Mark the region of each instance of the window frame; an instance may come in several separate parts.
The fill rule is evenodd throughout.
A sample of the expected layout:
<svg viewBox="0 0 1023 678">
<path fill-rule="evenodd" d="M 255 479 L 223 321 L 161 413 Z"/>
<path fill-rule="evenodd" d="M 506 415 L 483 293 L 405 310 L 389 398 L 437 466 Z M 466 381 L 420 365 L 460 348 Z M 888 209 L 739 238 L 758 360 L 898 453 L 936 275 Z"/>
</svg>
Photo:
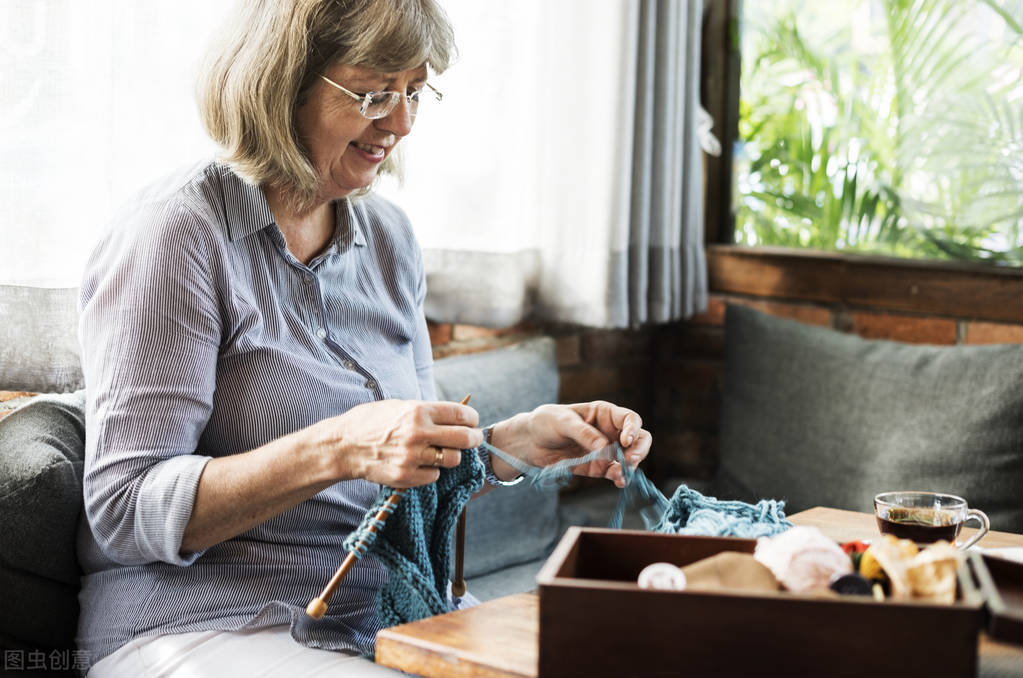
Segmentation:
<svg viewBox="0 0 1023 678">
<path fill-rule="evenodd" d="M 764 246 L 753 247 L 734 244 L 735 216 L 732 210 L 733 149 L 738 136 L 738 114 L 740 63 L 738 44 L 742 0 L 708 0 L 703 25 L 701 92 L 702 102 L 715 121 L 715 131 L 724 150 L 720 158 L 707 157 L 705 165 L 705 230 L 710 292 L 764 296 L 894 311 L 1023 324 L 1023 267 L 1001 267 L 974 262 L 948 262 Z"/>
</svg>

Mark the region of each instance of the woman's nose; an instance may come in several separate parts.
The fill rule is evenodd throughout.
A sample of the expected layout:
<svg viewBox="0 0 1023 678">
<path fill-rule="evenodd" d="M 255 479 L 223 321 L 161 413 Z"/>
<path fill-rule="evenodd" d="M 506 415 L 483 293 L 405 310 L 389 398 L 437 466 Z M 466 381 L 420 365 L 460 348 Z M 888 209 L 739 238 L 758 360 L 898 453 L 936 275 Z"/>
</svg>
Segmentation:
<svg viewBox="0 0 1023 678">
<path fill-rule="evenodd" d="M 415 117 L 413 105 L 406 96 L 400 96 L 398 105 L 387 115 L 377 120 L 377 125 L 383 129 L 397 136 L 402 137 L 408 134 L 411 130 Z"/>
</svg>

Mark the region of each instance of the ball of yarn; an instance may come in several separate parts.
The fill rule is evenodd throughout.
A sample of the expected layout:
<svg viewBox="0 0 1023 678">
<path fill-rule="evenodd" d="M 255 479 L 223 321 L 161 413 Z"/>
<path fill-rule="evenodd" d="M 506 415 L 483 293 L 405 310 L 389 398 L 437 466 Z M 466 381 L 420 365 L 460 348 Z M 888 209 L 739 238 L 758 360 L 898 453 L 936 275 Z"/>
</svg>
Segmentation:
<svg viewBox="0 0 1023 678">
<path fill-rule="evenodd" d="M 640 588 L 647 589 L 670 590 L 684 590 L 686 586 L 686 577 L 683 571 L 672 563 L 658 562 L 647 566 L 640 573 L 637 582 Z"/>
<path fill-rule="evenodd" d="M 852 572 L 852 565 L 849 557 L 836 542 L 827 537 L 816 528 L 805 526 L 796 526 L 774 537 L 759 539 L 753 556 L 769 569 L 787 590 L 798 593 L 826 589 L 834 577 Z"/>
</svg>

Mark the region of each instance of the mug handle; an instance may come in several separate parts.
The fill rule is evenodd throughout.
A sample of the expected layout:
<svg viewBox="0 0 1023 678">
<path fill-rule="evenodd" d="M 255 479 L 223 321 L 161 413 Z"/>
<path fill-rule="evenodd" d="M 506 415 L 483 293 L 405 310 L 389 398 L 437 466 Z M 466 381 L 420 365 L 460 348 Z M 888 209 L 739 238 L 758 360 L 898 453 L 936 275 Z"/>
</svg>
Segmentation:
<svg viewBox="0 0 1023 678">
<path fill-rule="evenodd" d="M 987 515 L 982 511 L 975 509 L 970 509 L 967 514 L 966 518 L 963 522 L 964 525 L 971 520 L 976 520 L 981 523 L 981 526 L 975 534 L 965 542 L 961 544 L 957 543 L 956 547 L 964 551 L 977 543 L 990 529 L 990 523 Z"/>
</svg>

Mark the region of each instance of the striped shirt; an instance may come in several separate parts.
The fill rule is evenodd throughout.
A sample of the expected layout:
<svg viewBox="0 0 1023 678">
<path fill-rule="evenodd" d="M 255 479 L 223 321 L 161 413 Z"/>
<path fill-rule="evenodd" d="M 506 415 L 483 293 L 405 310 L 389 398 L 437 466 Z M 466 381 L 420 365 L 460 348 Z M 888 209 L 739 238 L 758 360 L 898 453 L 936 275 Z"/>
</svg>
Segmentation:
<svg viewBox="0 0 1023 678">
<path fill-rule="evenodd" d="M 435 399 L 431 353 L 424 315 L 425 278 L 419 249 L 405 214 L 378 196 L 335 202 L 337 230 L 325 251 L 305 266 L 290 254 L 261 190 L 245 183 L 225 165 L 210 162 L 147 191 L 119 215 L 90 258 L 82 281 L 80 338 L 88 402 L 84 488 L 85 516 L 79 531 L 79 554 L 83 570 L 78 644 L 95 661 L 140 635 L 289 624 L 295 640 L 311 647 L 355 649 L 371 645 L 377 629 L 375 594 L 386 581 L 387 571 L 372 557 L 359 561 L 336 594 L 325 618 L 317 622 L 303 613 L 305 605 L 329 579 L 344 555 L 342 541 L 359 523 L 380 487 L 363 480 L 342 481 L 245 533 L 203 551 L 182 556 L 179 551 L 201 473 L 209 459 L 243 452 L 360 404 L 386 398 Z"/>
</svg>

